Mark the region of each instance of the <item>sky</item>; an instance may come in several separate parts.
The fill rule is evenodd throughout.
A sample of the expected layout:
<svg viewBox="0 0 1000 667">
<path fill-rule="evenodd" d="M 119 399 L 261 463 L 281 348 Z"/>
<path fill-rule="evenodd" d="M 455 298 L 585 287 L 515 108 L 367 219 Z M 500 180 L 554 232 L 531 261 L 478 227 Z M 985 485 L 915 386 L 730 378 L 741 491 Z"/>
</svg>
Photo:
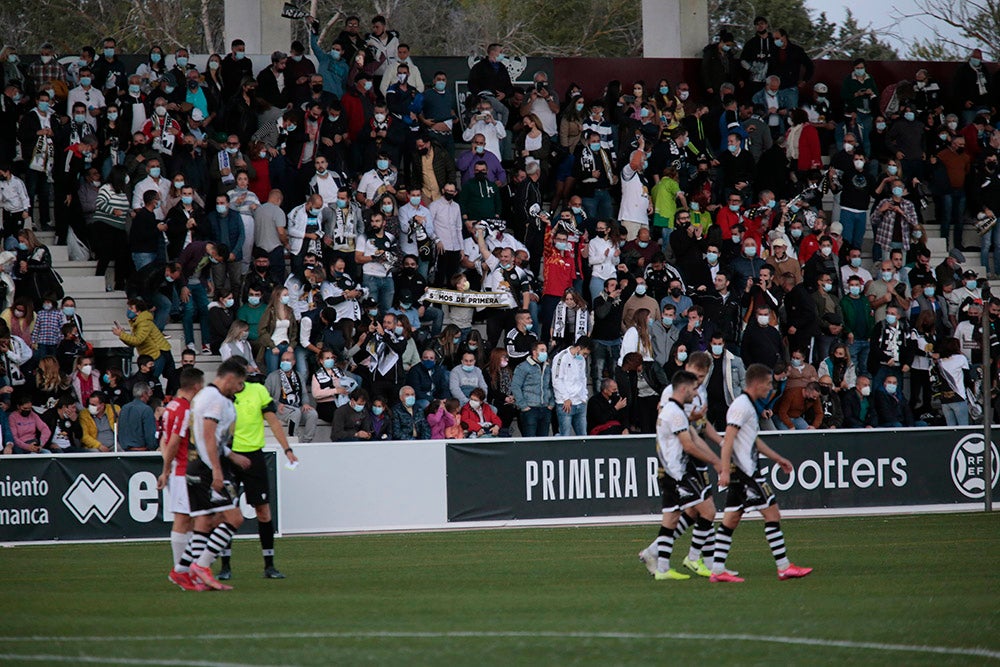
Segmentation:
<svg viewBox="0 0 1000 667">
<path fill-rule="evenodd" d="M 873 29 L 889 29 L 900 36 L 885 35 L 884 39 L 897 49 L 901 57 L 905 58 L 908 52 L 910 40 L 927 36 L 929 31 L 919 20 L 914 18 L 897 20 L 896 16 L 914 13 L 918 11 L 915 0 L 870 0 L 866 2 L 852 3 L 851 10 L 861 25 L 870 24 Z M 828 19 L 839 23 L 844 19 L 846 4 L 836 0 L 806 0 L 806 5 L 817 12 L 826 12 Z M 948 34 L 957 35 L 952 29 Z M 932 20 L 923 19 L 932 25 Z M 945 31 L 944 25 L 941 32 Z"/>
</svg>

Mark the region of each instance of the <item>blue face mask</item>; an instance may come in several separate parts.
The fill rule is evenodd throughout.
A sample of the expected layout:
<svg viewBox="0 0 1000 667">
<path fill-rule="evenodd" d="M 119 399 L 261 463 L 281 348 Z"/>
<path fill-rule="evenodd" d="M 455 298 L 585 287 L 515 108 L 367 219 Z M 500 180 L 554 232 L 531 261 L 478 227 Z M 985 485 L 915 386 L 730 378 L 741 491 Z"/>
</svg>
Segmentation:
<svg viewBox="0 0 1000 667">
<path fill-rule="evenodd" d="M 161 174 L 161 167 L 151 167 L 148 171 L 149 175 L 153 178 L 158 178 Z"/>
<path fill-rule="evenodd" d="M 381 406 L 373 406 L 372 411 L 373 415 L 377 416 L 381 416 L 384 412 L 384 408 Z"/>
<path fill-rule="evenodd" d="M 877 130 L 881 131 L 885 130 L 887 126 L 886 123 L 882 122 L 877 122 L 875 126 Z M 911 118 L 907 120 L 912 120 L 912 118 Z M 911 115 L 912 117 L 912 114 L 908 114 Z"/>
<path fill-rule="evenodd" d="M 735 154 L 739 150 L 739 146 L 737 145 L 727 145 L 727 150 L 731 153 Z"/>
<path fill-rule="evenodd" d="M 554 246 L 557 250 L 562 251 L 568 251 L 570 248 L 570 244 L 565 242 L 555 242 Z"/>
<path fill-rule="evenodd" d="M 366 91 L 370 91 L 372 88 L 372 81 L 370 80 L 365 80 L 363 85 L 363 89 Z"/>
<path fill-rule="evenodd" d="M 660 94 L 665 95 L 669 93 L 669 87 L 667 86 L 660 86 L 659 89 Z"/>
<path fill-rule="evenodd" d="M 770 210 L 775 208 L 777 203 L 776 200 L 772 200 L 767 201 L 767 206 Z"/>
<path fill-rule="evenodd" d="M 237 60 L 241 60 L 245 58 L 245 52 L 235 52 L 233 57 Z"/>
<path fill-rule="evenodd" d="M 130 84 L 128 88 L 129 93 L 135 96 L 135 95 L 139 95 L 141 89 L 139 85 L 134 84 Z"/>
<path fill-rule="evenodd" d="M 132 320 L 136 318 L 137 317 L 137 313 L 131 310 L 127 310 L 129 311 L 126 311 L 126 315 L 127 319 Z"/>
<path fill-rule="evenodd" d="M 677 360 L 682 363 L 686 361 L 688 357 L 688 353 L 685 351 L 679 351 L 676 356 Z"/>
<path fill-rule="evenodd" d="M 717 253 L 710 252 L 706 254 L 706 258 L 709 263 L 714 264 L 717 262 L 719 257 Z"/>
<path fill-rule="evenodd" d="M 334 61 L 339 61 L 342 57 L 342 55 L 340 51 L 335 50 L 331 50 L 330 55 Z"/>
<path fill-rule="evenodd" d="M 335 364 L 335 360 L 331 358 L 330 358 L 323 360 L 323 367 L 328 370 L 334 368 Z"/>
<path fill-rule="evenodd" d="M 897 316 L 892 314 L 886 314 L 885 318 L 885 322 L 889 325 L 894 325 L 897 321 Z"/>
<path fill-rule="evenodd" d="M 105 58 L 113 58 L 115 54 L 115 49 L 113 48 L 107 48 L 103 49 L 103 54 Z"/>
<path fill-rule="evenodd" d="M 976 280 L 970 280 L 965 282 L 965 285 L 968 290 L 974 290 L 978 288 L 978 284 Z"/>
<path fill-rule="evenodd" d="M 26 243 L 22 242 L 18 242 L 17 246 L 20 251 L 28 250 L 28 247 Z"/>
<path fill-rule="evenodd" d="M 73 317 L 75 314 L 75 307 L 71 306 L 67 306 L 63 308 L 63 314 L 67 317 Z"/>
<path fill-rule="evenodd" d="M 409 197 L 409 203 L 414 207 L 419 207 L 421 203 L 421 197 L 417 196 L 413 197 Z"/>
<path fill-rule="evenodd" d="M 792 229 L 790 232 L 792 237 L 796 239 L 801 238 L 802 234 L 803 234 L 803 230 L 801 229 L 795 228 L 797 229 Z"/>
<path fill-rule="evenodd" d="M 80 78 L 80 85 L 84 87 L 88 87 L 90 86 L 92 82 L 92 78 L 90 77 L 85 76 Z"/>
<path fill-rule="evenodd" d="M 642 118 L 646 118 L 650 116 L 650 112 L 648 108 L 642 108 L 640 111 L 640 117 Z"/>
<path fill-rule="evenodd" d="M 447 81 L 437 81 L 433 84 L 436 91 L 442 92 L 446 89 L 447 85 Z"/>
<path fill-rule="evenodd" d="M 399 336 L 403 335 L 405 329 L 401 326 L 397 326 L 395 327 L 394 327 L 393 331 L 395 335 Z"/>
<path fill-rule="evenodd" d="M 711 344 L 711 350 L 712 354 L 716 356 L 721 356 L 724 350 L 724 346 L 720 344 Z"/>
<path fill-rule="evenodd" d="M 894 176 L 897 175 L 898 171 L 898 167 L 894 165 L 889 165 L 886 169 L 888 175 Z"/>
<path fill-rule="evenodd" d="M 379 159 L 376 164 L 377 168 L 382 171 L 385 171 L 389 169 L 389 161 L 384 159 Z"/>
<path fill-rule="evenodd" d="M 861 266 L 862 260 L 860 257 L 855 257 L 850 259 L 850 265 L 855 268 L 857 268 Z"/>
<path fill-rule="evenodd" d="M 435 360 L 427 359 L 420 361 L 424 368 L 429 370 L 434 368 L 436 364 Z"/>
<path fill-rule="evenodd" d="M 637 241 L 638 248 L 639 247 L 644 249 L 649 246 L 649 242 L 643 241 Z"/>
<path fill-rule="evenodd" d="M 540 363 L 544 363 L 548 360 L 548 356 L 547 352 L 543 351 L 544 352 L 539 352 L 538 355 L 537 361 Z"/>
<path fill-rule="evenodd" d="M 639 296 L 644 296 L 647 290 L 647 286 L 644 284 L 638 284 L 635 289 L 635 294 Z"/>
<path fill-rule="evenodd" d="M 187 66 L 188 62 L 188 58 L 184 56 L 177 56 L 175 60 L 178 67 L 182 68 Z"/>
<path fill-rule="evenodd" d="M 366 407 L 362 404 L 355 404 L 351 404 L 353 410 L 357 413 L 360 413 L 364 411 L 364 407 Z"/>
<path fill-rule="evenodd" d="M 923 292 L 926 297 L 933 297 L 935 293 L 935 287 L 931 286 L 929 286 L 924 288 Z"/>
<path fill-rule="evenodd" d="M 731 204 L 727 207 L 733 212 L 738 212 L 740 209 L 740 205 L 738 204 Z"/>
<path fill-rule="evenodd" d="M 782 48 L 784 45 L 784 41 L 780 39 L 774 40 L 775 47 Z"/>
<path fill-rule="evenodd" d="M 337 208 L 342 209 L 346 209 L 348 205 L 348 201 L 337 199 L 336 204 Z"/>
<path fill-rule="evenodd" d="M 474 149 L 476 153 L 477 154 L 481 155 L 485 153 L 485 146 L 479 145 L 475 145 Z"/>
<path fill-rule="evenodd" d="M 893 196 L 898 197 L 902 197 L 904 193 L 904 191 L 902 187 L 893 187 L 892 192 Z"/>
<path fill-rule="evenodd" d="M 182 194 L 181 199 L 182 204 L 187 205 L 191 205 L 193 202 L 193 196 L 187 195 L 183 195 Z"/>
<path fill-rule="evenodd" d="M 162 59 L 162 55 L 159 53 L 151 53 L 150 56 L 150 61 L 155 64 L 159 63 Z"/>
<path fill-rule="evenodd" d="M 700 206 L 698 202 L 692 202 L 691 201 L 690 206 L 691 211 L 695 211 L 695 212 L 699 211 L 700 207 Z"/>
<path fill-rule="evenodd" d="M 589 144 L 589 147 L 591 151 L 596 152 L 600 150 L 601 148 L 601 143 L 599 142 L 594 142 Z"/>
<path fill-rule="evenodd" d="M 849 287 L 849 291 L 852 296 L 859 296 L 861 292 L 861 287 L 857 285 L 853 285 Z"/>
<path fill-rule="evenodd" d="M 86 122 L 86 115 L 84 114 L 74 114 L 73 119 L 73 121 L 77 124 L 81 124 L 85 122 Z"/>
<path fill-rule="evenodd" d="M 744 246 L 744 252 L 745 256 L 750 257 L 755 257 L 757 253 L 755 246 Z"/>
<path fill-rule="evenodd" d="M 226 215 L 228 210 L 228 206 L 224 204 L 218 204 L 220 205 L 216 205 L 216 210 L 219 215 Z"/>
<path fill-rule="evenodd" d="M 392 204 L 384 204 L 381 208 L 382 212 L 387 214 L 391 214 L 393 212 L 393 208 L 394 208 Z"/>
<path fill-rule="evenodd" d="M 39 101 L 37 104 L 37 109 L 43 113 L 47 113 L 50 108 L 50 103 L 46 101 Z"/>
<path fill-rule="evenodd" d="M 789 209 L 793 214 L 798 212 L 800 209 L 799 205 L 793 204 L 789 204 Z"/>
<path fill-rule="evenodd" d="M 414 406 L 416 401 L 415 396 L 406 396 L 403 401 L 405 406 L 408 407 L 412 407 Z"/>
<path fill-rule="evenodd" d="M 475 371 L 476 370 L 476 366 L 475 365 L 471 366 L 462 365 L 462 369 L 464 372 L 471 373 Z"/>
<path fill-rule="evenodd" d="M 256 306 L 260 304 L 261 298 L 262 297 L 256 296 L 248 296 L 247 301 L 249 305 Z"/>
<path fill-rule="evenodd" d="M 915 114 L 912 112 L 905 112 L 904 115 L 904 119 L 907 121 L 911 121 L 915 120 Z"/>
<path fill-rule="evenodd" d="M 287 373 L 291 370 L 293 366 L 292 362 L 288 361 L 281 361 L 279 366 L 280 370 Z"/>
</svg>

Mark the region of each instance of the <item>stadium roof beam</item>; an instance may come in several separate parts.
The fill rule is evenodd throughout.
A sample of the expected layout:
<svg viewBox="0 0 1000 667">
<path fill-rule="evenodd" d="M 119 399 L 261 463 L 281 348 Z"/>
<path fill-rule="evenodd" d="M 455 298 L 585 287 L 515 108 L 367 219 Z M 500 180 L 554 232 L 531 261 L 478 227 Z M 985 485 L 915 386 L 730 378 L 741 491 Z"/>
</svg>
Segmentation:
<svg viewBox="0 0 1000 667">
<path fill-rule="evenodd" d="M 292 21 L 281 17 L 284 0 L 224 0 L 225 22 L 225 51 L 228 52 L 231 41 L 238 38 L 244 41 L 247 54 L 269 54 L 275 51 L 287 52 L 291 41 L 291 33 Z"/>
<path fill-rule="evenodd" d="M 708 15 L 707 0 L 642 0 L 643 53 L 644 57 L 670 58 L 693 57 L 699 54 L 708 41 Z"/>
</svg>

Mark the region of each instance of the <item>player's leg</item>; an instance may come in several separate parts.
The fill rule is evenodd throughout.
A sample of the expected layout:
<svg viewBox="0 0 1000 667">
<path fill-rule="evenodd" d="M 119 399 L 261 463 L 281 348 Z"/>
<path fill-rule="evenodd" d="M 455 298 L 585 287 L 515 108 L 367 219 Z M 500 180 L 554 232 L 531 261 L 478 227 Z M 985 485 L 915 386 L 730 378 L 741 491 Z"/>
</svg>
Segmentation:
<svg viewBox="0 0 1000 667">
<path fill-rule="evenodd" d="M 168 481 L 168 488 L 170 495 L 170 508 L 173 513 L 173 522 L 170 537 L 172 552 L 172 563 L 176 566 L 182 557 L 192 536 L 192 521 L 189 515 L 190 509 L 188 498 L 186 480 L 184 476 L 176 475 L 171 475 Z"/>
<path fill-rule="evenodd" d="M 743 509 L 740 507 L 731 511 L 728 507 L 721 523 L 715 533 L 715 550 L 714 548 L 711 582 L 741 582 L 744 580 L 726 572 L 726 563 L 732 544 L 732 538 L 743 514 Z M 729 490 L 732 491 L 732 485 Z"/>
<path fill-rule="evenodd" d="M 764 526 L 765 536 L 774 558 L 778 572 L 779 580 L 804 577 L 811 573 L 812 569 L 798 566 L 791 563 L 787 556 L 785 541 L 780 522 L 780 511 L 776 503 L 772 503 L 769 507 L 760 510 L 765 522 Z"/>
<path fill-rule="evenodd" d="M 219 555 L 227 546 L 242 524 L 243 520 L 242 514 L 238 508 L 231 505 L 220 511 L 221 520 L 208 537 L 206 546 L 197 559 L 190 567 L 192 574 L 202 581 L 206 585 L 218 590 L 227 590 L 231 588 L 218 582 L 211 572 L 211 566 Z"/>
<path fill-rule="evenodd" d="M 678 507 L 675 511 L 663 511 L 663 517 L 656 541 L 657 549 L 657 570 L 654 577 L 658 580 L 682 580 L 690 577 L 674 570 L 669 566 L 674 542 L 674 536 L 679 518 L 682 513 Z"/>
<path fill-rule="evenodd" d="M 687 558 L 683 561 L 683 565 L 700 576 L 707 577 L 711 576 L 710 564 L 713 558 L 714 550 L 714 525 L 715 507 L 714 502 L 710 497 L 693 508 L 696 515 L 691 543 Z"/>
<path fill-rule="evenodd" d="M 255 506 L 258 524 L 258 532 L 264 563 L 264 577 L 271 579 L 284 579 L 284 575 L 274 567 L 274 528 L 270 505 L 265 503 Z"/>
</svg>

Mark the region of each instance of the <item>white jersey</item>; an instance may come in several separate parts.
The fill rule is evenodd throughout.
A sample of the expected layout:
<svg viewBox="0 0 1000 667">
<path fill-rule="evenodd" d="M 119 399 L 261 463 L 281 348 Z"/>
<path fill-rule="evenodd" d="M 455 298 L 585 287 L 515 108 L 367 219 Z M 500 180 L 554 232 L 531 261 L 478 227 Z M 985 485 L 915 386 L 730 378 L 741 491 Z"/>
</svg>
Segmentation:
<svg viewBox="0 0 1000 667">
<path fill-rule="evenodd" d="M 621 171 L 621 181 L 622 197 L 618 217 L 619 221 L 626 221 L 644 224 L 648 224 L 649 219 L 648 212 L 649 202 L 649 189 L 642 179 L 641 175 L 635 171 L 627 164 Z"/>
<path fill-rule="evenodd" d="M 727 427 L 734 426 L 739 429 L 735 437 L 733 451 L 733 459 L 738 468 L 750 477 L 754 477 L 757 471 L 758 455 L 755 442 L 759 431 L 759 419 L 752 401 L 746 393 L 741 393 L 732 403 L 727 411 L 726 420 Z M 723 466 L 728 462 L 723 461 Z"/>
<path fill-rule="evenodd" d="M 666 402 L 659 412 L 656 428 L 656 439 L 658 455 L 666 473 L 675 480 L 680 481 L 685 473 L 688 460 L 688 455 L 683 448 L 678 435 L 687 432 L 689 424 L 682 405 L 672 399 Z"/>
<path fill-rule="evenodd" d="M 708 379 L 706 377 L 706 383 L 698 387 L 698 391 L 692 398 L 690 402 L 684 404 L 684 409 L 686 416 L 690 419 L 693 413 L 697 411 L 703 411 L 706 406 L 708 401 L 707 394 L 707 383 Z M 672 384 L 666 387 L 661 394 L 659 405 L 664 407 L 673 396 L 673 389 Z M 701 430 L 707 422 L 704 413 L 700 419 L 692 425 L 697 429 L 695 430 Z"/>
<path fill-rule="evenodd" d="M 226 398 L 213 384 L 209 384 L 197 394 L 192 403 L 191 411 L 192 419 L 191 435 L 201 460 L 208 466 L 212 465 L 205 446 L 204 427 L 204 420 L 209 419 L 216 423 L 215 435 L 220 458 L 226 455 L 232 440 L 232 432 L 236 417 L 236 411 L 232 399 Z"/>
</svg>

